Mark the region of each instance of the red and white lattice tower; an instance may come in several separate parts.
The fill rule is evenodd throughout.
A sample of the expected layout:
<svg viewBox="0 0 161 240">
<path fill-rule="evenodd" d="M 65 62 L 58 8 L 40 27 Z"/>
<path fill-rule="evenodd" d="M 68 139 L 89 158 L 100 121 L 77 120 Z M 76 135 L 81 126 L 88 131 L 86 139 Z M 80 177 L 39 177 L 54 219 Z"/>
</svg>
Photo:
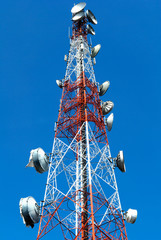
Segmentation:
<svg viewBox="0 0 161 240">
<path fill-rule="evenodd" d="M 84 11 L 78 13 L 73 17 L 72 36 L 70 39 L 70 48 L 65 77 L 63 80 L 57 82 L 62 89 L 62 94 L 58 118 L 55 128 L 55 134 L 48 175 L 43 205 L 41 211 L 41 216 L 37 240 L 41 239 L 45 235 L 59 225 L 62 231 L 64 239 L 82 239 L 80 240 L 92 239 L 125 240 L 127 237 L 124 220 L 124 216 L 122 212 L 118 189 L 114 170 L 116 163 L 111 157 L 111 155 L 102 111 L 103 105 L 99 95 L 100 87 L 96 81 L 93 66 L 93 60 L 91 56 L 91 48 L 86 37 L 88 33 L 94 34 L 93 29 L 87 25 L 88 19 Z"/>
</svg>

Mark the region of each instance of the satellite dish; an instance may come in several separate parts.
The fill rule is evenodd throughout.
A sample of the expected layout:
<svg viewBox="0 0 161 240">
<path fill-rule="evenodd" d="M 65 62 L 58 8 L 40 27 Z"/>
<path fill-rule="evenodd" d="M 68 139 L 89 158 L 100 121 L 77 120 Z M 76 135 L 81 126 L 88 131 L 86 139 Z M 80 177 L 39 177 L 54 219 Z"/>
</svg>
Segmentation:
<svg viewBox="0 0 161 240">
<path fill-rule="evenodd" d="M 116 164 L 119 169 L 123 172 L 127 171 L 126 170 L 124 160 L 123 151 L 119 151 L 119 152 L 116 159 Z"/>
<path fill-rule="evenodd" d="M 82 18 L 86 16 L 85 15 L 84 11 L 80 11 L 82 12 L 79 12 L 72 17 L 73 22 L 74 21 L 78 21 L 82 19 Z"/>
<path fill-rule="evenodd" d="M 62 80 L 56 80 L 56 84 L 61 88 L 63 87 L 63 83 Z"/>
<path fill-rule="evenodd" d="M 111 131 L 113 125 L 114 115 L 112 112 L 109 117 L 106 119 L 105 120 L 105 125 L 107 125 L 108 131 Z"/>
<path fill-rule="evenodd" d="M 33 228 L 35 223 L 38 223 L 40 220 L 40 208 L 37 203 L 33 197 L 27 197 L 25 198 L 21 198 L 19 204 L 20 209 L 20 213 L 24 223 L 27 227 L 30 226 Z"/>
<path fill-rule="evenodd" d="M 95 31 L 94 30 L 91 26 L 91 25 L 88 24 L 87 27 L 87 33 L 94 35 L 95 35 Z"/>
<path fill-rule="evenodd" d="M 113 108 L 114 107 L 114 103 L 110 101 L 105 101 L 107 102 L 103 102 L 102 108 L 102 112 L 104 116 L 105 115 L 109 113 Z"/>
<path fill-rule="evenodd" d="M 85 2 L 82 2 L 74 6 L 71 10 L 72 14 L 75 14 L 81 11 L 85 8 L 86 4 Z"/>
<path fill-rule="evenodd" d="M 49 158 L 46 154 L 43 149 L 39 148 L 32 150 L 30 153 L 29 163 L 25 166 L 28 167 L 34 167 L 35 169 L 38 173 L 42 173 L 48 171 L 49 165 Z"/>
<path fill-rule="evenodd" d="M 101 46 L 99 43 L 97 46 L 96 44 L 96 46 L 92 48 L 91 53 L 91 57 L 93 58 L 97 55 L 100 50 Z"/>
<path fill-rule="evenodd" d="M 90 10 L 87 10 L 86 13 L 87 17 L 89 21 L 90 22 L 96 25 L 97 24 L 97 20 L 94 15 Z"/>
<path fill-rule="evenodd" d="M 129 223 L 133 223 L 131 224 L 135 223 L 135 222 L 137 218 L 137 210 L 131 209 L 129 209 L 125 214 L 125 220 Z"/>
<path fill-rule="evenodd" d="M 110 85 L 110 82 L 109 81 L 105 81 L 104 83 L 99 86 L 99 95 L 102 96 L 105 94 L 108 89 Z"/>
</svg>

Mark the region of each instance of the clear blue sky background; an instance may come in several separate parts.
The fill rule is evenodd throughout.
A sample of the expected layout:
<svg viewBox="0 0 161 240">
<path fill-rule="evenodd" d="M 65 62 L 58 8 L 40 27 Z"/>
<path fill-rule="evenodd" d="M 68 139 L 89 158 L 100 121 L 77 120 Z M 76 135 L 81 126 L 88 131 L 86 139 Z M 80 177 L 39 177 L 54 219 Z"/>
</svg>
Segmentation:
<svg viewBox="0 0 161 240">
<path fill-rule="evenodd" d="M 0 14 L 0 89 L 1 119 L 0 130 L 1 168 L 0 180 L 1 186 L 1 196 L 0 239 L 7 240 L 32 240 L 36 239 L 38 225 L 33 229 L 24 227 L 19 212 L 19 198 L 32 195 L 38 201 L 42 200 L 44 195 L 47 174 L 39 175 L 32 169 L 26 169 L 25 166 L 28 162 L 30 150 L 40 146 L 47 152 L 51 152 L 54 133 L 54 123 L 57 119 L 61 91 L 56 85 L 54 80 L 64 78 L 66 65 L 63 59 L 69 49 L 68 28 L 71 24 L 71 9 L 75 1 L 33 0 L 7 0 L 1 1 Z M 161 0 L 87 0 L 87 7 L 93 11 L 98 20 L 98 25 L 94 27 L 97 36 L 92 37 L 93 45 L 100 43 L 102 47 L 97 57 L 97 63 L 94 67 L 97 81 L 101 83 L 106 80 L 110 80 L 111 84 L 107 94 L 102 99 L 112 100 L 115 104 L 114 111 L 115 116 L 113 129 L 108 135 L 111 151 L 113 156 L 117 155 L 118 150 L 124 150 L 127 171 L 124 175 L 116 169 L 116 175 L 123 209 L 134 208 L 138 209 L 138 219 L 134 225 L 126 224 L 127 231 L 129 240 L 154 239 L 160 239 L 161 213 L 161 178 L 161 99 L 160 95 L 161 87 Z M 47 235 L 44 239 L 58 239 L 58 230 Z M 59 239 L 63 239 L 61 234 Z"/>
</svg>

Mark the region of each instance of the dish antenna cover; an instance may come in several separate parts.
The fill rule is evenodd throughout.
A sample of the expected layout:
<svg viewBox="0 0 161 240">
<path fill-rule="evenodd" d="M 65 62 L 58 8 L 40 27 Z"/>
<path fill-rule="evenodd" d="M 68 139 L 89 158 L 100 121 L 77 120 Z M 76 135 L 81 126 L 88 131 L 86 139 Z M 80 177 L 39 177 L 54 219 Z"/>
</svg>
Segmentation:
<svg viewBox="0 0 161 240">
<path fill-rule="evenodd" d="M 20 213 L 24 223 L 27 227 L 30 226 L 33 228 L 35 223 L 38 223 L 40 219 L 40 208 L 37 203 L 33 197 L 28 197 L 26 198 L 21 198 L 19 204 L 20 209 Z"/>
<path fill-rule="evenodd" d="M 43 149 L 39 148 L 32 150 L 30 153 L 29 163 L 25 166 L 28 167 L 34 167 L 35 169 L 38 173 L 42 173 L 48 171 L 49 163 L 49 158 L 46 154 Z"/>
<path fill-rule="evenodd" d="M 129 209 L 125 214 L 125 220 L 129 223 L 133 223 L 131 224 L 135 223 L 135 222 L 137 218 L 137 210 L 131 209 Z"/>
<path fill-rule="evenodd" d="M 106 93 L 110 85 L 110 82 L 109 81 L 105 81 L 104 83 L 99 86 L 99 95 L 102 96 Z"/>
<path fill-rule="evenodd" d="M 100 50 L 101 46 L 99 43 L 97 46 L 96 44 L 96 46 L 92 48 L 91 53 L 91 57 L 93 58 L 97 55 Z"/>
<path fill-rule="evenodd" d="M 116 159 L 116 163 L 118 168 L 123 172 L 127 171 L 126 170 L 124 160 L 123 151 L 119 151 L 119 152 Z"/>
<path fill-rule="evenodd" d="M 97 20 L 93 13 L 89 10 L 87 10 L 86 13 L 87 17 L 89 21 L 90 22 L 96 25 L 97 24 Z"/>
<path fill-rule="evenodd" d="M 113 125 L 114 115 L 112 112 L 109 117 L 106 119 L 105 120 L 105 125 L 107 125 L 108 131 L 111 131 Z"/>
<path fill-rule="evenodd" d="M 114 103 L 110 101 L 105 101 L 107 102 L 103 102 L 102 108 L 102 112 L 104 116 L 105 115 L 109 113 L 113 108 L 114 107 Z"/>
<path fill-rule="evenodd" d="M 81 11 L 85 8 L 86 4 L 85 2 L 82 2 L 74 6 L 71 10 L 72 14 L 75 14 Z"/>
<path fill-rule="evenodd" d="M 72 20 L 75 21 L 81 20 L 84 16 L 85 18 L 85 14 L 84 11 L 80 11 L 82 12 L 79 12 L 72 17 Z"/>
<path fill-rule="evenodd" d="M 95 35 L 95 31 L 94 30 L 91 26 L 91 25 L 88 24 L 87 27 L 87 33 L 94 35 Z"/>
<path fill-rule="evenodd" d="M 63 86 L 62 80 L 56 80 L 56 83 L 61 89 Z"/>
</svg>

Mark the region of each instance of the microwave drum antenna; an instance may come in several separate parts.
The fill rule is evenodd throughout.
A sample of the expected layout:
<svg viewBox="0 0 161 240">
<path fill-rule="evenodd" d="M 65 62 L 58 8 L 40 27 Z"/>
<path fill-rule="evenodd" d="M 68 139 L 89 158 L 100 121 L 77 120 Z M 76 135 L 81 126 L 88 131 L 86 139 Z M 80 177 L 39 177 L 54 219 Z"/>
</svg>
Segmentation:
<svg viewBox="0 0 161 240">
<path fill-rule="evenodd" d="M 125 220 L 129 223 L 134 224 L 137 218 L 137 210 L 133 209 L 129 209 L 125 214 Z"/>
<path fill-rule="evenodd" d="M 40 219 L 40 208 L 37 203 L 33 197 L 28 197 L 24 198 L 21 198 L 20 201 L 19 205 L 20 209 L 20 213 L 24 223 L 27 227 L 30 226 L 33 228 L 35 223 L 38 223 Z"/>
<path fill-rule="evenodd" d="M 30 157 L 29 162 L 26 167 L 34 167 L 35 169 L 38 173 L 42 173 L 48 171 L 49 165 L 49 158 L 46 154 L 43 149 L 39 148 L 35 149 L 30 152 Z"/>
</svg>

